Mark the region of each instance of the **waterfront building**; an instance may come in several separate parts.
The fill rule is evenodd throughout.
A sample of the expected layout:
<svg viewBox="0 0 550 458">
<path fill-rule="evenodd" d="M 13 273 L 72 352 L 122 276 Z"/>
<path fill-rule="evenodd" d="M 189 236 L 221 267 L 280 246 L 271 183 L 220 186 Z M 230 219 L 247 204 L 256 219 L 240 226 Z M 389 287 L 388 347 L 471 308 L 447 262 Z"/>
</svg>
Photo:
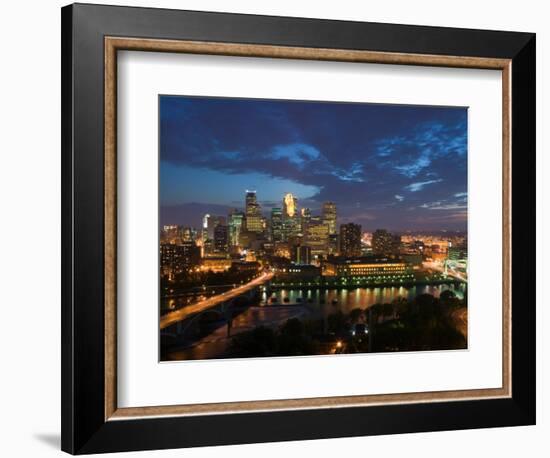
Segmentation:
<svg viewBox="0 0 550 458">
<path fill-rule="evenodd" d="M 296 265 L 292 264 L 287 266 L 281 266 L 275 269 L 275 277 L 274 279 L 275 283 L 281 282 L 282 283 L 288 283 L 289 286 L 298 286 L 297 283 L 310 282 L 319 282 L 321 273 L 321 271 L 319 267 L 312 265 Z"/>
<path fill-rule="evenodd" d="M 349 223 L 347 224 L 342 224 L 340 227 L 340 254 L 347 257 L 360 256 L 361 254 L 361 225 L 353 223 Z"/>
<path fill-rule="evenodd" d="M 323 273 L 325 276 L 348 277 L 359 277 L 367 279 L 377 279 L 381 281 L 392 281 L 407 278 L 411 275 L 412 267 L 403 261 L 398 261 L 385 258 L 370 258 L 366 257 L 348 258 L 339 257 L 330 259 L 323 264 Z"/>
</svg>

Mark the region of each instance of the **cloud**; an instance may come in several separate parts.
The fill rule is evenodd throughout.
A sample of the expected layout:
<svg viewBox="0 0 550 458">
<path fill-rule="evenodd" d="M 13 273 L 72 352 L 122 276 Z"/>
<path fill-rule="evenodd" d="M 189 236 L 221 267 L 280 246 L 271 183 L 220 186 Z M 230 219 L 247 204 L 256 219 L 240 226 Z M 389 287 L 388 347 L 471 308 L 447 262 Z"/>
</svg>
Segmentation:
<svg viewBox="0 0 550 458">
<path fill-rule="evenodd" d="M 278 202 L 280 192 L 294 192 L 312 208 L 318 208 L 323 201 L 330 200 L 336 202 L 340 210 L 349 203 L 358 204 L 345 218 L 360 217 L 357 208 L 368 209 L 373 219 L 380 218 L 380 226 L 403 219 L 395 210 L 398 202 L 405 201 L 416 208 L 427 201 L 422 190 L 429 189 L 430 200 L 441 201 L 465 189 L 467 172 L 466 149 L 466 130 L 467 111 L 463 108 L 353 103 L 313 102 L 226 98 L 161 96 L 160 111 L 161 203 L 165 205 L 188 202 L 215 202 L 227 204 L 241 200 L 242 190 L 252 186 L 258 191 L 260 201 Z M 187 175 L 179 175 L 182 169 Z M 229 187 L 239 188 L 232 192 Z"/>
<path fill-rule="evenodd" d="M 419 182 L 411 183 L 403 188 L 411 192 L 417 192 L 421 190 L 426 186 L 432 184 L 438 183 L 444 181 L 441 179 L 436 179 L 432 180 L 429 180 L 421 182 Z"/>
<path fill-rule="evenodd" d="M 465 157 L 467 150 L 467 132 L 465 119 L 461 119 L 453 124 L 446 124 L 439 121 L 433 121 L 420 124 L 406 136 L 398 136 L 379 140 L 376 145 L 377 157 L 388 158 L 384 163 L 393 167 L 395 171 L 408 178 L 414 178 L 431 166 L 434 160 L 441 158 L 453 157 Z"/>
<path fill-rule="evenodd" d="M 422 208 L 432 210 L 460 210 L 467 209 L 467 205 L 462 202 L 455 202 L 446 200 L 448 201 L 437 201 L 425 203 L 420 206 Z"/>
</svg>

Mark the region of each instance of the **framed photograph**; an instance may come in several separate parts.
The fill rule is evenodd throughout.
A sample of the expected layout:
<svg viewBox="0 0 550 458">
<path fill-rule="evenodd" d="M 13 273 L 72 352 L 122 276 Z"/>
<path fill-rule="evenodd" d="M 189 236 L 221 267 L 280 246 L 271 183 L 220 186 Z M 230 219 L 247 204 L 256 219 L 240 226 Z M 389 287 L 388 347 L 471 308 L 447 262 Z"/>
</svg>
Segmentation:
<svg viewBox="0 0 550 458">
<path fill-rule="evenodd" d="M 62 449 L 77 454 L 535 424 L 535 34 L 78 4 L 62 8 Z"/>
</svg>

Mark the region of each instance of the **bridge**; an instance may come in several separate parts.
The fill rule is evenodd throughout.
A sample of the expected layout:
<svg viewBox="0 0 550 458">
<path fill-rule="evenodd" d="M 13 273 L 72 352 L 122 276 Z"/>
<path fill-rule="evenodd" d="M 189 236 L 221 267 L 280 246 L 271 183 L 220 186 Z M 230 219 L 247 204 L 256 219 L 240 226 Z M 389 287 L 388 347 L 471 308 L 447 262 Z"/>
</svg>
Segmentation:
<svg viewBox="0 0 550 458">
<path fill-rule="evenodd" d="M 168 313 L 161 317 L 160 322 L 160 329 L 163 330 L 176 324 L 180 324 L 189 318 L 197 316 L 207 311 L 221 307 L 224 315 L 225 311 L 224 304 L 229 303 L 238 297 L 246 294 L 272 279 L 274 274 L 271 272 L 263 272 L 260 276 L 245 284 L 222 293 L 187 306 L 175 311 Z"/>
</svg>

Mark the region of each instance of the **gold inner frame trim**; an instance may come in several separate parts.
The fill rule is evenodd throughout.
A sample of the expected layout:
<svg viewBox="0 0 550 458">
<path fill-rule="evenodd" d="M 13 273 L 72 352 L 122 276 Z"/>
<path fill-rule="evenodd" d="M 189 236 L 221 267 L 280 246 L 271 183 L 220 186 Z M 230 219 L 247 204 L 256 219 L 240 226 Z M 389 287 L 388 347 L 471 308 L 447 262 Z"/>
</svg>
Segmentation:
<svg viewBox="0 0 550 458">
<path fill-rule="evenodd" d="M 263 411 L 311 409 L 394 404 L 470 400 L 511 397 L 511 147 L 511 60 L 490 58 L 413 54 L 350 50 L 189 41 L 112 37 L 105 37 L 104 124 L 105 183 L 104 196 L 105 231 L 104 235 L 105 247 L 104 285 L 105 301 L 105 420 L 110 421 L 165 416 L 183 416 L 255 412 Z M 365 395 L 237 402 L 117 408 L 117 361 L 116 310 L 117 184 L 117 50 L 253 57 L 427 66 L 488 69 L 502 71 L 502 177 L 503 277 L 502 308 L 503 316 L 502 343 L 502 387 L 498 388 L 371 395 Z"/>
</svg>

